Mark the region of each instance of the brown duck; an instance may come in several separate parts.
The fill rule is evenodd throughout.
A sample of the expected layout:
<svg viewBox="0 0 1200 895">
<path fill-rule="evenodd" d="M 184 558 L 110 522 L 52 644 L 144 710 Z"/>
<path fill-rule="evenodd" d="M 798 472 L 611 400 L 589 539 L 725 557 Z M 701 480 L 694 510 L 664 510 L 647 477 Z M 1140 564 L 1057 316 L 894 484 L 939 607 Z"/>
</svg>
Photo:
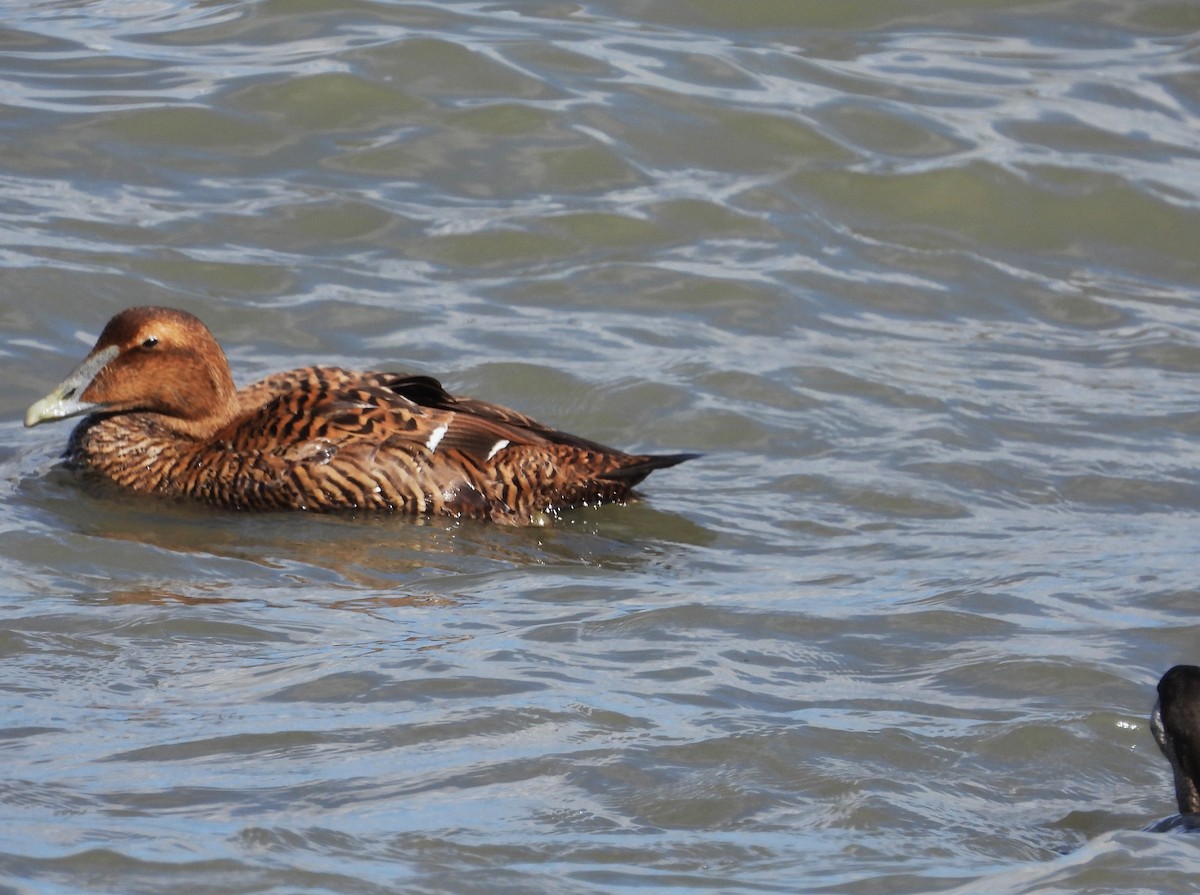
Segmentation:
<svg viewBox="0 0 1200 895">
<path fill-rule="evenodd" d="M 334 367 L 308 367 L 277 374 L 238 391 L 222 348 L 204 324 L 190 313 L 159 307 L 136 307 L 119 313 L 108 322 L 91 352 L 50 395 L 28 408 L 25 426 L 88 413 L 73 431 L 65 457 L 71 464 L 94 471 L 134 491 L 189 498 L 228 509 L 336 511 L 377 510 L 483 519 L 517 525 L 536 523 L 574 506 L 623 500 L 652 471 L 680 463 L 696 454 L 631 455 L 545 426 L 513 410 L 478 400 L 453 397 L 431 377 L 378 372 L 356 372 Z"/>
</svg>

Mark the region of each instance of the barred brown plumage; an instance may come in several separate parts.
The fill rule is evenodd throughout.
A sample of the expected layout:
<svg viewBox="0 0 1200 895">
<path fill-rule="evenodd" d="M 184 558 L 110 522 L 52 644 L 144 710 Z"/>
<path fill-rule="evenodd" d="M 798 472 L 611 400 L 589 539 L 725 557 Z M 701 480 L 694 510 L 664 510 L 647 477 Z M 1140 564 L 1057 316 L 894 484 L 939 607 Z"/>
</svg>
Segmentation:
<svg viewBox="0 0 1200 895">
<path fill-rule="evenodd" d="M 512 409 L 470 398 L 454 398 L 433 377 L 314 366 L 275 374 L 238 391 L 225 356 L 209 329 L 191 313 L 161 307 L 136 307 L 111 318 L 91 352 L 52 393 L 28 409 L 25 426 L 87 413 L 72 433 L 66 454 L 69 463 L 94 471 L 131 490 L 195 499 L 228 509 L 333 511 L 370 510 L 469 517 L 522 526 L 579 505 L 624 500 L 650 472 L 694 458 L 697 454 L 633 455 L 545 426 Z"/>
</svg>

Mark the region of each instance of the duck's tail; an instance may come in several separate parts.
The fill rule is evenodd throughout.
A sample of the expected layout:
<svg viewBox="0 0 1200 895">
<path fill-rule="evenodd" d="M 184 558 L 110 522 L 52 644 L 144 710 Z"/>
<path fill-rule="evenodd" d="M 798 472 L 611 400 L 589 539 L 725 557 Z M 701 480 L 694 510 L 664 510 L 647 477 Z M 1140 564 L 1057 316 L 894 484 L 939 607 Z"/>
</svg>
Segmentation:
<svg viewBox="0 0 1200 895">
<path fill-rule="evenodd" d="M 680 453 L 676 454 L 652 455 L 637 455 L 630 458 L 631 463 L 602 474 L 597 478 L 619 481 L 630 487 L 637 485 L 653 471 L 674 466 L 686 461 L 700 457 L 701 453 Z"/>
</svg>

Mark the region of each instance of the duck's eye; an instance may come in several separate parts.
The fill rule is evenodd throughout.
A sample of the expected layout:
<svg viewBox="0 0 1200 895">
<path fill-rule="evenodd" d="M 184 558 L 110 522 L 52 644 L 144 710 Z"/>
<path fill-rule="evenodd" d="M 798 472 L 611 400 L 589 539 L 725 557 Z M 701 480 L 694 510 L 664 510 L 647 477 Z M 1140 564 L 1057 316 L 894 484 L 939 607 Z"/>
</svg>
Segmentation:
<svg viewBox="0 0 1200 895">
<path fill-rule="evenodd" d="M 151 336 L 146 339 L 141 343 L 141 347 L 146 349 L 150 349 L 156 346 L 159 341 L 157 337 Z"/>
</svg>

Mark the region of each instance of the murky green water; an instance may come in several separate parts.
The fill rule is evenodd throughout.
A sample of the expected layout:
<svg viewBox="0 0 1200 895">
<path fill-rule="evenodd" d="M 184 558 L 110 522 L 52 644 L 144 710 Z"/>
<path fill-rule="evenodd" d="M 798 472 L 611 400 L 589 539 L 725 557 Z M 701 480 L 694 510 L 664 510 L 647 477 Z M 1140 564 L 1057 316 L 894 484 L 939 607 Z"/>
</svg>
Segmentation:
<svg viewBox="0 0 1200 895">
<path fill-rule="evenodd" d="M 1200 862 L 1197 838 L 1139 832 L 1174 809 L 1168 773 L 1145 724 L 1158 675 L 1175 662 L 1200 662 L 1197 573 L 1200 328 L 1200 17 L 1191 3 L 705 2 L 606 3 L 114 2 L 4 3 L 0 34 L 0 320 L 3 329 L 0 515 L 0 890 L 17 893 L 306 892 L 1193 892 Z M 705 459 L 651 476 L 643 504 L 581 512 L 548 529 L 516 531 L 447 522 L 233 515 L 130 499 L 54 469 L 70 427 L 20 428 L 22 410 L 63 376 L 117 309 L 141 303 L 177 305 L 204 317 L 225 345 L 240 381 L 312 361 L 434 373 L 456 391 L 508 404 L 570 431 L 635 450 L 706 452 Z"/>
</svg>

